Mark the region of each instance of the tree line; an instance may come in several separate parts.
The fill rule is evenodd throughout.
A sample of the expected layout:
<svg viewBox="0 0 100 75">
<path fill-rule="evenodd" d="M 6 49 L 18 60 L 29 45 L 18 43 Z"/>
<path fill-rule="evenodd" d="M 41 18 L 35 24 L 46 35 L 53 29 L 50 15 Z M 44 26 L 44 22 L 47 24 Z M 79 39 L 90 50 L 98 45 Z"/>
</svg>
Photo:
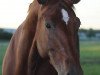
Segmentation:
<svg viewBox="0 0 100 75">
<path fill-rule="evenodd" d="M 0 40 L 10 40 L 13 34 L 8 32 L 4 31 L 4 29 L 0 28 Z"/>
<path fill-rule="evenodd" d="M 84 32 L 87 36 L 89 38 L 97 36 L 96 35 L 96 33 L 100 33 L 100 30 L 96 30 L 90 29 L 86 30 L 88 29 L 79 29 L 79 32 Z M 0 29 L 0 40 L 10 40 L 13 34 L 8 32 L 1 28 Z"/>
<path fill-rule="evenodd" d="M 95 30 L 91 28 L 89 29 L 79 29 L 79 32 L 84 32 L 88 38 L 91 38 L 96 36 L 96 33 L 100 33 L 100 30 Z"/>
</svg>

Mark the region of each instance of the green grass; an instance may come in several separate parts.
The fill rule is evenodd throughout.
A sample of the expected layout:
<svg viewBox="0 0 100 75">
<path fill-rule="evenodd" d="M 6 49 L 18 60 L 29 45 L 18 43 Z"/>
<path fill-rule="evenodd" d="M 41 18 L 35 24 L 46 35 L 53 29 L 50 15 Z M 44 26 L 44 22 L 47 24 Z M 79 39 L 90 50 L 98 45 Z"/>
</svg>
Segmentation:
<svg viewBox="0 0 100 75">
<path fill-rule="evenodd" d="M 84 42 L 80 42 L 80 46 L 81 52 L 80 50 L 81 56 L 81 58 L 100 58 L 100 41 L 87 41 L 89 42 L 86 41 Z"/>
<path fill-rule="evenodd" d="M 81 41 L 80 44 L 80 52 L 81 58 L 80 56 L 82 66 L 84 73 L 84 75 L 100 75 L 100 70 L 99 72 L 100 68 L 100 41 Z M 6 42 L 0 41 L 0 75 L 1 75 L 2 63 L 3 57 L 5 53 L 6 47 L 7 49 L 8 42 Z"/>
<path fill-rule="evenodd" d="M 100 64 L 91 64 L 93 65 L 89 64 L 84 64 L 86 65 L 82 65 L 82 67 L 84 71 L 84 75 L 100 75 Z"/>
<path fill-rule="evenodd" d="M 2 75 L 1 70 L 2 72 L 2 61 L 7 47 L 8 46 L 8 42 L 1 42 L 0 40 L 0 75 Z"/>
<path fill-rule="evenodd" d="M 81 41 L 80 44 L 80 53 L 81 57 L 80 57 L 82 65 L 83 71 L 84 71 L 84 75 L 100 75 L 100 41 Z"/>
</svg>

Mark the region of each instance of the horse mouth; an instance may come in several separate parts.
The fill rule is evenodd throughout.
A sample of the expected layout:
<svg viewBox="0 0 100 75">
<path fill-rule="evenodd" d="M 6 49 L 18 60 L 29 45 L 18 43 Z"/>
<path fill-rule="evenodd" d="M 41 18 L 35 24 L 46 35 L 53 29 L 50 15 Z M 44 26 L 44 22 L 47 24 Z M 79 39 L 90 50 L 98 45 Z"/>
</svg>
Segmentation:
<svg viewBox="0 0 100 75">
<path fill-rule="evenodd" d="M 68 59 L 67 62 L 64 54 L 61 54 L 62 56 L 60 58 L 59 54 L 60 55 L 61 52 L 55 53 L 55 50 L 52 49 L 50 53 L 49 51 L 50 64 L 54 67 L 58 74 L 59 75 L 68 75 L 70 66 L 70 63 Z M 64 57 L 64 58 L 63 59 L 63 57 Z M 69 63 L 68 64 L 68 62 L 69 62 Z"/>
</svg>

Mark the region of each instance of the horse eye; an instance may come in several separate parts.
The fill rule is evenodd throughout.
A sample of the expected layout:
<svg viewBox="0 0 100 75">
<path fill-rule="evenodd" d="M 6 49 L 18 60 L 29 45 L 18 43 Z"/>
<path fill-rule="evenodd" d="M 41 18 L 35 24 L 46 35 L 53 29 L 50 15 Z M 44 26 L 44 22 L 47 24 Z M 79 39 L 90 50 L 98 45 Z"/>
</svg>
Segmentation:
<svg viewBox="0 0 100 75">
<path fill-rule="evenodd" d="M 48 23 L 44 24 L 46 25 L 46 28 L 50 29 L 51 27 L 52 26 Z"/>
</svg>

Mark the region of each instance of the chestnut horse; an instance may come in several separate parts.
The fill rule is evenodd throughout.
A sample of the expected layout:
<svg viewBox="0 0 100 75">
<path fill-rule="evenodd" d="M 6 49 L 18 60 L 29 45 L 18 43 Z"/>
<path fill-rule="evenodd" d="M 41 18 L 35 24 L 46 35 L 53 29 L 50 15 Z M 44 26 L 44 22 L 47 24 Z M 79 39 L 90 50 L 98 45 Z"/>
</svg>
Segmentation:
<svg viewBox="0 0 100 75">
<path fill-rule="evenodd" d="M 22 24 L 17 30 L 13 36 L 7 49 L 3 62 L 2 75 L 83 75 L 83 73 L 80 65 L 79 56 L 78 30 L 80 25 L 80 21 L 79 18 L 77 18 L 72 8 L 74 4 L 79 2 L 79 0 L 34 0 L 32 4 L 31 2 L 29 9 L 29 13 L 26 19 Z"/>
</svg>

